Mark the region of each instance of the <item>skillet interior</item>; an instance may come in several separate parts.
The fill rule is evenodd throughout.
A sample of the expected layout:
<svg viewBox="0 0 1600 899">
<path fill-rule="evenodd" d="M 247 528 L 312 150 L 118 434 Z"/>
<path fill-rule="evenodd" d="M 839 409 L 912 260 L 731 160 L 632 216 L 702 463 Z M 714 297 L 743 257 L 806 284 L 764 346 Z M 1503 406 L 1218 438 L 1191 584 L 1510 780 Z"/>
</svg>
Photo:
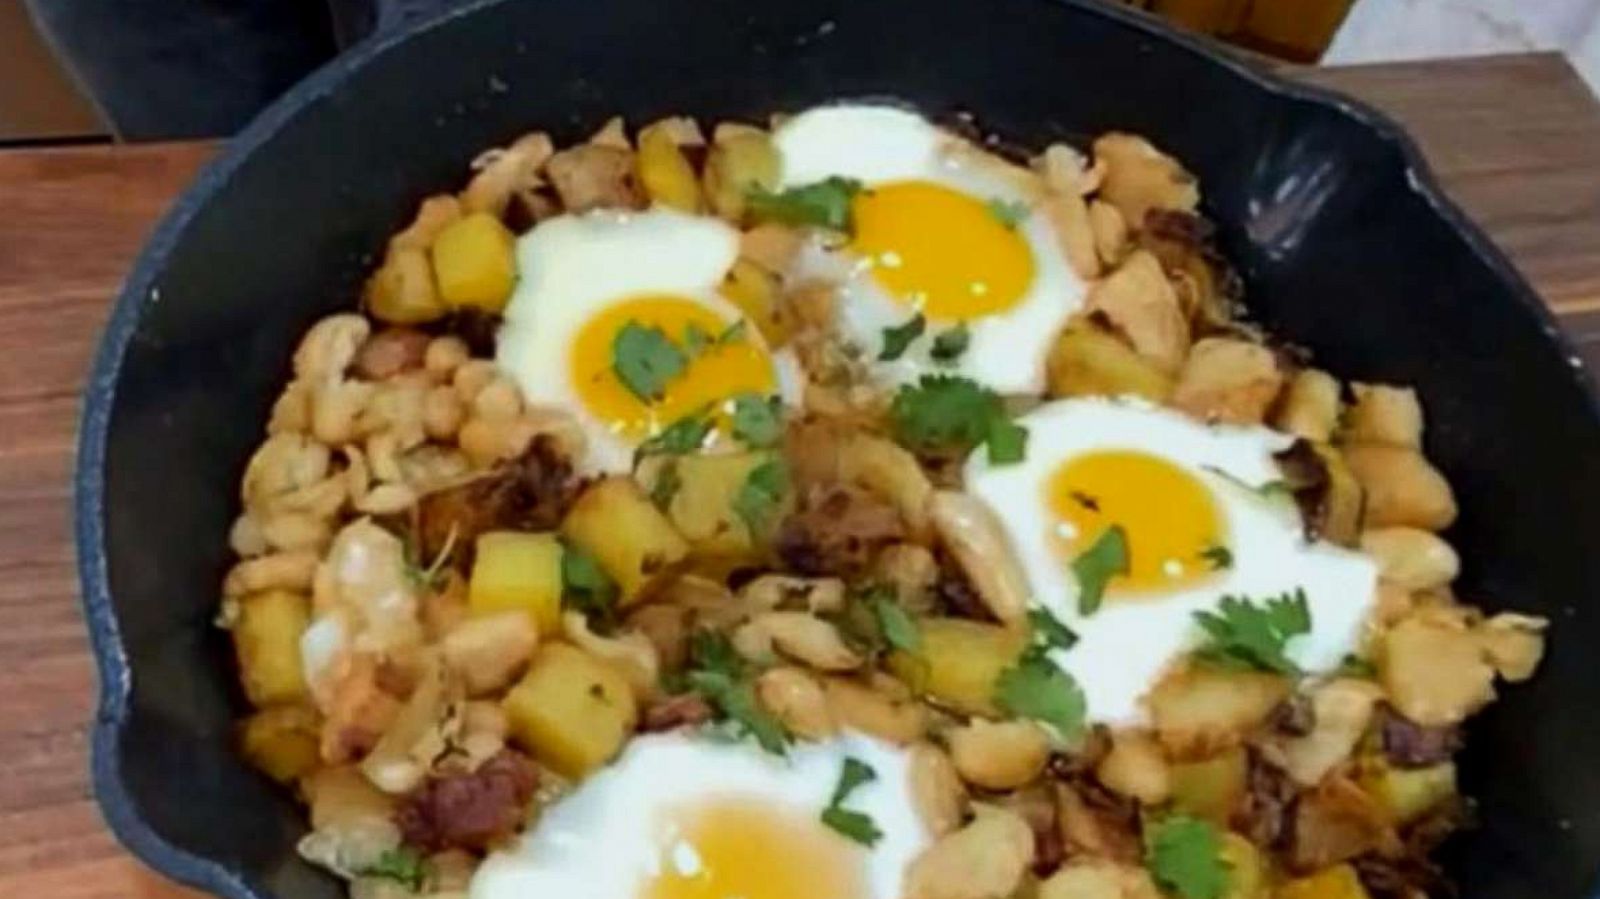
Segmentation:
<svg viewBox="0 0 1600 899">
<path fill-rule="evenodd" d="M 1345 378 L 1414 382 L 1429 408 L 1429 453 L 1455 484 L 1465 513 L 1449 537 L 1464 556 L 1463 594 L 1488 606 L 1550 615 L 1553 647 L 1540 676 L 1474 724 L 1463 763 L 1467 791 L 1480 799 L 1484 827 L 1456 839 L 1445 854 L 1468 899 L 1588 896 L 1600 850 L 1600 657 L 1585 646 L 1600 637 L 1600 612 L 1587 600 L 1600 580 L 1600 538 L 1582 516 L 1600 505 L 1600 420 L 1586 381 L 1526 285 L 1435 190 L 1408 142 L 1387 122 L 1347 102 L 1265 81 L 1195 43 L 1165 37 L 1138 17 L 1074 0 L 771 0 L 758 6 L 727 0 L 665 5 L 651 0 L 593 3 L 488 2 L 422 29 L 368 43 L 296 89 L 247 131 L 174 210 L 142 257 L 115 311 L 89 390 L 78 481 L 78 527 L 86 605 L 105 685 L 95 739 L 95 785 L 112 826 L 143 858 L 172 875 L 231 897 L 335 898 L 341 889 L 294 858 L 300 817 L 288 800 L 237 761 L 227 743 L 239 708 L 225 639 L 211 627 L 235 499 L 231 492 L 285 372 L 296 337 L 315 318 L 349 303 L 373 252 L 427 191 L 456 183 L 477 151 L 539 126 L 576 139 L 614 112 L 636 123 L 674 111 L 707 118 L 754 117 L 838 97 L 897 96 L 935 114 L 972 109 L 985 127 L 1027 146 L 1118 127 L 1150 135 L 1198 172 L 1228 253 L 1245 271 L 1253 313 Z"/>
</svg>

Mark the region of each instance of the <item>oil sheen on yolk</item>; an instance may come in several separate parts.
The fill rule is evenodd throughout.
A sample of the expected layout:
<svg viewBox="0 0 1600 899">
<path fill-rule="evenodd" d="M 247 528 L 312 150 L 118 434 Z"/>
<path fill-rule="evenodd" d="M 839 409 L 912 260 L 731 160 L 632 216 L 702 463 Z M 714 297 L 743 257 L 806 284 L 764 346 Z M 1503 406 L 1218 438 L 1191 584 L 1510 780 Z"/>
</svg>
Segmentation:
<svg viewBox="0 0 1600 899">
<path fill-rule="evenodd" d="M 630 323 L 660 329 L 682 349 L 691 324 L 714 338 L 732 325 L 704 305 L 688 298 L 668 295 L 640 295 L 620 301 L 595 314 L 581 327 L 570 350 L 570 369 L 573 386 L 586 409 L 622 437 L 637 442 L 654 435 L 677 420 L 747 391 L 769 396 L 777 389 L 773 363 L 767 353 L 748 336 L 706 349 L 688 362 L 683 371 L 666 383 L 663 396 L 653 403 L 640 399 L 623 384 L 613 371 L 613 344 L 618 332 Z"/>
<path fill-rule="evenodd" d="M 1123 527 L 1128 551 L 1129 573 L 1111 580 L 1107 596 L 1167 592 L 1212 577 L 1213 566 L 1201 553 L 1224 543 L 1224 527 L 1211 491 L 1187 471 L 1163 459 L 1143 452 L 1119 450 L 1094 452 L 1075 457 L 1055 470 L 1047 490 L 1057 544 L 1068 562 L 1091 547 L 1112 524 Z"/>
<path fill-rule="evenodd" d="M 854 235 L 850 249 L 869 262 L 877 283 L 895 298 L 936 321 L 964 320 L 1003 312 L 1015 306 L 1034 279 L 1035 261 L 1028 242 L 1000 219 L 986 202 L 936 183 L 912 180 L 883 183 L 860 191 L 853 200 Z"/>
<path fill-rule="evenodd" d="M 785 812 L 748 802 L 725 800 L 679 813 L 662 835 L 656 870 L 638 899 L 854 899 L 866 895 L 859 847 L 821 825 L 816 816 Z"/>
</svg>

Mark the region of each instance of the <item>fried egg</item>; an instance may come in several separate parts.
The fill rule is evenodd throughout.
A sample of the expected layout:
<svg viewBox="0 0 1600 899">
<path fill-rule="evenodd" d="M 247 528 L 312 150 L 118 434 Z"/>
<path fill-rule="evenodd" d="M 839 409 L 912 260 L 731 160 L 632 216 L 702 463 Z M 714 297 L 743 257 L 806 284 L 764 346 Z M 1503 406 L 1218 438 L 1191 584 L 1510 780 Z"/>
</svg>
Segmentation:
<svg viewBox="0 0 1600 899">
<path fill-rule="evenodd" d="M 903 749 L 866 737 L 847 733 L 827 742 L 799 744 L 784 758 L 764 753 L 749 743 L 717 743 L 681 731 L 637 737 L 611 766 L 594 775 L 548 809 L 514 845 L 490 856 L 473 876 L 470 899 L 525 899 L 531 897 L 585 899 L 898 899 L 906 866 L 931 839 L 911 797 L 909 761 Z M 847 758 L 867 764 L 876 777 L 850 792 L 844 806 L 868 816 L 883 836 L 871 847 L 850 840 L 822 823 L 821 812 L 829 805 Z"/>
<path fill-rule="evenodd" d="M 781 395 L 789 404 L 798 400 L 799 382 L 792 357 L 771 351 L 754 326 L 743 326 L 740 311 L 717 291 L 738 255 L 739 233 L 720 220 L 658 208 L 643 212 L 602 211 L 548 218 L 519 240 L 517 250 L 520 279 L 507 307 L 498 340 L 497 363 L 517 381 L 530 405 L 562 408 L 577 417 L 588 440 L 584 473 L 627 471 L 637 446 L 683 417 L 706 410 L 726 412 L 731 399 L 740 394 Z M 657 396 L 641 397 L 616 373 L 618 338 L 629 326 L 658 331 L 688 359 Z"/>
<path fill-rule="evenodd" d="M 932 370 L 965 376 L 1004 394 L 1042 392 L 1047 351 L 1062 323 L 1082 305 L 1085 287 L 1061 253 L 1053 226 L 1038 206 L 1040 186 L 1033 174 L 991 155 L 913 113 L 889 106 L 841 105 L 812 109 L 785 122 L 772 135 L 780 157 L 781 188 L 796 188 L 833 178 L 854 179 L 864 187 L 852 199 L 853 234 L 844 245 L 813 244 L 802 253 L 796 267 L 799 277 L 839 284 L 838 325 L 841 336 L 874 360 L 883 352 L 886 329 L 901 326 L 920 312 L 927 329 L 899 359 L 875 362 L 875 375 L 888 383 L 904 383 Z M 969 336 L 966 351 L 940 364 L 932 356 L 937 336 L 962 325 Z"/>
<path fill-rule="evenodd" d="M 1257 488 L 1282 478 L 1271 455 L 1289 445 L 1292 438 L 1260 427 L 1207 426 L 1172 411 L 1131 401 L 1074 399 L 1051 402 L 1018 419 L 1030 431 L 1028 456 L 1020 463 L 993 467 L 979 451 L 966 463 L 967 489 L 994 508 L 1026 573 L 1035 602 L 1069 626 L 1080 638 L 1070 649 L 1052 651 L 1053 659 L 1085 690 L 1090 720 L 1115 725 L 1139 724 L 1146 718 L 1140 702 L 1172 662 L 1202 641 L 1193 613 L 1214 608 L 1228 594 L 1258 602 L 1303 588 L 1311 614 L 1312 632 L 1289 641 L 1287 656 L 1308 671 L 1329 671 L 1356 649 L 1375 598 L 1376 566 L 1365 554 L 1305 539 L 1297 508 L 1286 496 L 1265 495 Z M 1124 529 L 1129 571 L 1110 580 L 1101 607 L 1088 616 L 1079 612 L 1079 588 L 1071 563 L 1114 525 Z"/>
</svg>

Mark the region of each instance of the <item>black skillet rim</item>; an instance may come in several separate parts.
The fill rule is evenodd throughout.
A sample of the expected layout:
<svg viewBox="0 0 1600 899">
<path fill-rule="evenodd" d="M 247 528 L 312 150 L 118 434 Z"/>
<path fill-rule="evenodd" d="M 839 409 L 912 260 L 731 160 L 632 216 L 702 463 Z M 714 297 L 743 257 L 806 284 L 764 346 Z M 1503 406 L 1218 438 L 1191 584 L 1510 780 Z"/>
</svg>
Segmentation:
<svg viewBox="0 0 1600 899">
<path fill-rule="evenodd" d="M 141 252 L 116 299 L 101 338 L 84 392 L 74 483 L 73 513 L 82 610 L 88 625 L 100 686 L 92 739 L 91 785 L 106 821 L 120 842 L 145 864 L 177 880 L 231 899 L 262 899 L 223 863 L 182 850 L 155 833 L 135 810 L 122 782 L 116 737 L 128 718 L 131 674 L 110 595 L 104 548 L 104 468 L 108 432 L 122 360 L 146 301 L 157 296 L 166 261 L 192 219 L 232 177 L 238 167 L 311 102 L 338 90 L 348 75 L 414 35 L 505 0 L 472 0 L 444 13 L 374 36 L 316 71 L 269 106 L 204 167 L 162 219 Z M 1365 103 L 1320 87 L 1291 81 L 1255 68 L 1208 39 L 1177 32 L 1148 15 L 1127 7 L 1103 5 L 1093 0 L 1044 0 L 1106 17 L 1218 65 L 1265 94 L 1326 107 L 1353 120 L 1399 152 L 1410 186 L 1462 239 L 1501 284 L 1503 292 L 1539 325 L 1553 350 L 1572 362 L 1571 375 L 1589 400 L 1591 415 L 1600 420 L 1600 402 L 1592 381 L 1550 310 L 1498 247 L 1444 193 L 1413 139 L 1392 119 Z"/>
</svg>

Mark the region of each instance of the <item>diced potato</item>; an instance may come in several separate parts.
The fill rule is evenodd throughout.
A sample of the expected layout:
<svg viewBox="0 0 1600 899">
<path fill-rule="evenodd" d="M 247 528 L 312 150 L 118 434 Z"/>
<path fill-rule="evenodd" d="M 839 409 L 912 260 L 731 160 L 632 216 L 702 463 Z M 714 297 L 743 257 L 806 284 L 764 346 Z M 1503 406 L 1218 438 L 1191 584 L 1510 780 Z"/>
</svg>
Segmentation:
<svg viewBox="0 0 1600 899">
<path fill-rule="evenodd" d="M 1289 683 L 1285 678 L 1260 672 L 1219 670 L 1203 666 L 1193 665 L 1167 675 L 1146 699 L 1158 737 L 1169 753 L 1181 757 L 1202 756 L 1236 744 L 1244 733 L 1262 721 L 1289 692 Z"/>
<path fill-rule="evenodd" d="M 481 534 L 476 541 L 476 550 L 469 586 L 468 602 L 470 611 L 475 616 L 491 615 L 512 610 L 525 611 L 534 622 L 540 635 L 547 636 L 559 633 L 563 590 L 562 571 L 562 546 L 555 535 L 501 531 Z"/>
<path fill-rule="evenodd" d="M 1545 618 L 1514 613 L 1501 613 L 1480 624 L 1476 630 L 1488 660 L 1502 678 L 1513 683 L 1525 681 L 1532 677 L 1544 653 L 1544 632 L 1550 623 Z"/>
<path fill-rule="evenodd" d="M 1283 375 L 1271 350 L 1256 343 L 1232 338 L 1212 337 L 1198 341 L 1184 362 L 1170 399 L 1172 405 L 1201 420 L 1240 424 L 1258 424 L 1264 421 L 1283 384 Z"/>
<path fill-rule="evenodd" d="M 390 251 L 409 250 L 427 250 L 443 230 L 461 218 L 463 211 L 460 201 L 453 195 L 441 194 L 428 197 L 422 201 L 412 222 L 403 230 L 392 236 L 388 244 Z"/>
<path fill-rule="evenodd" d="M 1114 733 L 1111 748 L 1096 766 L 1095 772 L 1100 781 L 1110 790 L 1148 805 L 1156 805 L 1166 801 L 1171 793 L 1171 771 L 1159 744 L 1147 732 L 1128 730 Z"/>
<path fill-rule="evenodd" d="M 475 617 L 460 624 L 446 634 L 441 644 L 441 651 L 445 662 L 458 676 L 469 695 L 481 696 L 498 692 L 511 684 L 533 653 L 540 635 L 540 626 L 522 608 L 512 608 L 498 612 Z"/>
<path fill-rule="evenodd" d="M 1420 402 L 1414 389 L 1381 384 L 1356 384 L 1350 385 L 1355 399 L 1345 416 L 1342 440 L 1348 443 L 1374 443 L 1420 450 L 1422 445 L 1423 419 Z"/>
<path fill-rule="evenodd" d="M 1141 356 L 1119 338 L 1086 322 L 1077 322 L 1064 329 L 1053 346 L 1047 360 L 1048 384 L 1051 395 L 1057 397 L 1134 395 L 1162 403 L 1171 392 L 1172 378 L 1157 366 Z"/>
<path fill-rule="evenodd" d="M 1317 686 L 1310 697 L 1314 725 L 1310 733 L 1285 740 L 1281 746 L 1283 766 L 1293 780 L 1304 786 L 1315 786 L 1334 767 L 1348 758 L 1370 723 L 1376 703 L 1382 698 L 1382 691 L 1371 681 L 1352 678 L 1337 678 Z"/>
<path fill-rule="evenodd" d="M 364 291 L 364 304 L 367 311 L 381 321 L 396 324 L 419 324 L 436 320 L 448 314 L 448 308 L 440 297 L 435 283 L 433 269 L 426 250 L 420 247 L 391 248 L 382 266 L 369 278 Z"/>
<path fill-rule="evenodd" d="M 320 721 L 315 711 L 308 706 L 290 705 L 264 709 L 243 720 L 238 728 L 242 754 L 252 765 L 280 783 L 292 783 L 315 768 L 319 761 L 319 737 Z"/>
<path fill-rule="evenodd" d="M 1460 569 L 1459 557 L 1451 546 L 1441 538 L 1429 532 L 1414 528 L 1400 527 L 1385 527 L 1366 531 L 1360 538 L 1360 547 L 1377 561 L 1380 579 L 1409 591 L 1427 590 L 1445 586 L 1454 580 Z"/>
<path fill-rule="evenodd" d="M 1331 440 L 1340 417 L 1340 390 L 1338 381 L 1325 371 L 1309 368 L 1298 371 L 1288 384 L 1273 415 L 1272 424 L 1276 429 L 1314 442 L 1325 443 Z"/>
<path fill-rule="evenodd" d="M 777 275 L 748 259 L 739 259 L 733 264 L 719 291 L 754 323 L 764 339 L 773 347 L 781 346 L 788 342 L 790 335 L 789 325 L 780 311 L 780 282 Z"/>
<path fill-rule="evenodd" d="M 745 452 L 739 453 L 687 455 L 672 460 L 671 464 L 678 480 L 678 487 L 667 507 L 667 517 L 697 555 L 708 557 L 743 557 L 752 552 L 755 544 L 744 521 L 734 510 L 734 501 L 752 471 L 771 457 L 766 453 Z"/>
<path fill-rule="evenodd" d="M 1339 545 L 1352 546 L 1358 542 L 1367 503 L 1366 491 L 1349 467 L 1343 456 L 1329 444 L 1313 443 L 1312 447 L 1322 464 L 1327 478 L 1314 526 L 1323 539 Z"/>
<path fill-rule="evenodd" d="M 1454 795 L 1456 791 L 1456 770 L 1453 762 L 1445 762 L 1423 768 L 1403 769 L 1379 762 L 1359 779 L 1359 785 L 1381 805 L 1396 825 L 1402 826 L 1416 820 Z"/>
<path fill-rule="evenodd" d="M 1371 899 L 1351 865 L 1342 864 L 1321 870 L 1312 875 L 1290 881 L 1277 888 L 1276 899 Z"/>
<path fill-rule="evenodd" d="M 1346 777 L 1330 776 L 1315 788 L 1301 793 L 1295 807 L 1287 843 L 1287 866 L 1296 871 L 1315 871 L 1354 859 L 1372 851 L 1394 852 L 1398 849 L 1396 836 L 1386 813 L 1375 799 Z"/>
<path fill-rule="evenodd" d="M 623 140 L 572 146 L 554 154 L 545 164 L 545 173 L 566 212 L 579 213 L 598 208 L 637 208 L 643 203 L 635 181 L 634 155 Z"/>
<path fill-rule="evenodd" d="M 1151 209 L 1175 209 L 1193 211 L 1198 204 L 1200 195 L 1196 179 L 1175 159 L 1159 150 L 1142 137 L 1126 133 L 1110 132 L 1096 139 L 1093 145 L 1095 160 L 1106 165 L 1106 172 L 1099 196 L 1117 207 L 1131 228 L 1143 228 L 1146 213 Z"/>
<path fill-rule="evenodd" d="M 638 179 L 648 197 L 653 201 L 667 207 L 690 213 L 700 212 L 702 203 L 699 182 L 692 166 L 675 139 L 671 122 L 666 120 L 646 127 L 638 133 L 638 147 L 635 161 Z"/>
<path fill-rule="evenodd" d="M 743 232 L 740 242 L 740 257 L 768 272 L 787 272 L 807 241 L 805 232 L 797 227 L 777 222 L 763 222 Z"/>
<path fill-rule="evenodd" d="M 1057 237 L 1057 248 L 1079 276 L 1087 282 L 1100 277 L 1101 268 L 1088 206 L 1083 196 L 1074 191 L 1061 192 L 1052 191 L 1046 193 L 1040 201 L 1039 206 L 1048 219 Z"/>
<path fill-rule="evenodd" d="M 1140 249 L 1129 255 L 1119 268 L 1095 284 L 1087 297 L 1089 308 L 1104 314 L 1119 331 L 1127 337 L 1135 351 L 1165 373 L 1174 373 L 1181 367 L 1190 348 L 1191 336 L 1189 324 L 1175 291 L 1155 255 Z"/>
<path fill-rule="evenodd" d="M 1170 767 L 1171 796 L 1174 808 L 1187 814 L 1225 824 L 1243 796 L 1247 785 L 1247 758 L 1245 750 L 1238 745 L 1201 761 L 1172 763 Z"/>
<path fill-rule="evenodd" d="M 770 190 L 777 187 L 780 171 L 780 160 L 769 134 L 755 129 L 741 129 L 725 133 L 719 127 L 714 145 L 710 150 L 702 176 L 706 194 L 713 212 L 724 218 L 737 221 L 743 217 L 748 193 L 758 187 Z"/>
<path fill-rule="evenodd" d="M 1493 671 L 1479 637 L 1452 611 L 1421 609 L 1384 633 L 1378 660 L 1379 678 L 1391 702 L 1400 713 L 1419 724 L 1430 727 L 1456 724 L 1493 699 Z"/>
<path fill-rule="evenodd" d="M 304 595 L 282 590 L 272 590 L 244 597 L 239 603 L 239 615 L 232 632 L 243 687 L 248 700 L 260 709 L 272 705 L 295 703 L 307 697 L 308 692 L 301 661 L 300 640 L 309 623 L 309 601 Z"/>
<path fill-rule="evenodd" d="M 888 660 L 892 671 L 914 689 L 939 703 L 966 714 L 995 715 L 994 695 L 996 682 L 1002 672 L 1013 665 L 1028 643 L 1024 632 L 995 625 L 955 618 L 928 618 L 918 622 L 922 652 L 917 656 L 897 652 Z"/>
<path fill-rule="evenodd" d="M 509 723 L 511 737 L 540 761 L 568 779 L 579 779 L 608 761 L 616 754 L 637 723 L 637 706 L 627 679 L 615 668 L 568 644 L 552 643 L 540 648 L 523 680 L 507 695 L 503 705 Z"/>
<path fill-rule="evenodd" d="M 431 254 L 439 295 L 444 303 L 453 307 L 471 307 L 494 313 L 500 312 L 508 301 L 517 276 L 514 249 L 514 238 L 498 218 L 485 211 L 464 216 L 441 231 L 432 246 Z"/>
<path fill-rule="evenodd" d="M 1344 447 L 1344 458 L 1351 471 L 1364 488 L 1367 496 L 1365 523 L 1367 527 L 1409 526 L 1431 531 L 1443 530 L 1455 520 L 1458 508 L 1450 486 L 1443 476 L 1415 449 L 1373 444 L 1357 444 Z"/>
<path fill-rule="evenodd" d="M 575 545 L 593 557 L 620 589 L 620 603 L 625 606 L 639 600 L 658 579 L 668 574 L 688 555 L 689 545 L 667 517 L 655 507 L 631 478 L 616 476 L 594 482 L 581 494 L 568 513 L 561 527 L 563 535 Z"/>
<path fill-rule="evenodd" d="M 1238 833 L 1228 832 L 1221 835 L 1220 856 L 1230 869 L 1228 887 L 1222 899 L 1263 899 L 1267 894 L 1269 866 L 1260 849 Z"/>
</svg>

